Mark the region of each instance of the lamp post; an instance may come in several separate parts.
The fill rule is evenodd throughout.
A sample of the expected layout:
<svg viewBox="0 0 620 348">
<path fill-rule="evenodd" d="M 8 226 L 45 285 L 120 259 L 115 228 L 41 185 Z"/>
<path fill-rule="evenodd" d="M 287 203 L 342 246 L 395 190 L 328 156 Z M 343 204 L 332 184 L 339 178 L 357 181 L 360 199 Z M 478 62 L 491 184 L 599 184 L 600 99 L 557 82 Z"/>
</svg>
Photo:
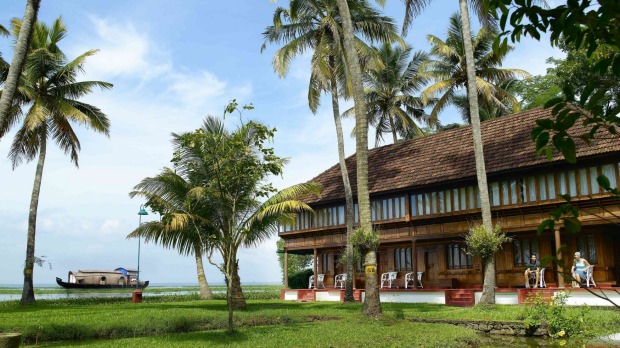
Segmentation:
<svg viewBox="0 0 620 348">
<path fill-rule="evenodd" d="M 140 283 L 140 253 L 141 241 L 141 237 L 139 237 L 138 251 L 138 255 L 137 278 L 137 286 L 139 289 Z M 140 228 L 142 224 L 141 220 L 142 216 L 144 216 L 148 215 L 147 211 L 144 209 L 144 205 L 141 205 L 138 213 L 139 217 L 139 228 Z"/>
</svg>

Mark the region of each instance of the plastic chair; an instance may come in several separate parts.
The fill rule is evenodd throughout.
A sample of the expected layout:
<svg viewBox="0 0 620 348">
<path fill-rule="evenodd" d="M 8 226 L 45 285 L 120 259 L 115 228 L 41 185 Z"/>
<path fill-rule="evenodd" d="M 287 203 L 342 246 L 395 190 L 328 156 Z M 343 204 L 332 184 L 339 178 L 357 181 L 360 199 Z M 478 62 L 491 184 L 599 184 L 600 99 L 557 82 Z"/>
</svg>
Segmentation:
<svg viewBox="0 0 620 348">
<path fill-rule="evenodd" d="M 587 268 L 586 273 L 586 285 L 589 289 L 590 285 L 591 282 L 595 288 L 597 286 L 593 278 L 593 271 L 594 265 L 591 265 Z"/>
<path fill-rule="evenodd" d="M 384 288 L 384 286 L 386 283 L 388 288 L 392 288 L 392 285 L 397 276 L 397 272 L 386 272 L 388 273 L 383 273 L 381 276 L 381 288 Z"/>
<path fill-rule="evenodd" d="M 334 281 L 334 286 L 335 288 L 340 287 L 341 289 L 345 287 L 345 283 L 347 278 L 346 274 L 339 274 L 335 276 Z"/>
<path fill-rule="evenodd" d="M 319 274 L 317 280 L 317 289 L 320 288 L 325 288 L 324 283 L 324 274 Z M 314 275 L 311 275 L 309 279 L 309 285 L 308 289 L 312 289 L 314 286 Z"/>
<path fill-rule="evenodd" d="M 414 272 L 410 272 L 405 275 L 405 288 L 406 290 L 410 284 L 412 288 L 416 288 L 415 281 L 414 276 L 413 278 Z M 422 282 L 422 278 L 423 272 L 417 272 L 417 278 L 416 276 L 420 288 L 423 288 Z"/>
<path fill-rule="evenodd" d="M 540 273 L 539 284 L 535 284 L 536 282 L 536 273 L 534 272 L 530 272 L 529 275 L 529 280 L 530 286 L 535 285 L 536 285 L 541 288 L 542 288 L 546 287 L 546 283 L 544 279 L 545 272 L 545 268 L 540 268 L 539 275 Z"/>
</svg>

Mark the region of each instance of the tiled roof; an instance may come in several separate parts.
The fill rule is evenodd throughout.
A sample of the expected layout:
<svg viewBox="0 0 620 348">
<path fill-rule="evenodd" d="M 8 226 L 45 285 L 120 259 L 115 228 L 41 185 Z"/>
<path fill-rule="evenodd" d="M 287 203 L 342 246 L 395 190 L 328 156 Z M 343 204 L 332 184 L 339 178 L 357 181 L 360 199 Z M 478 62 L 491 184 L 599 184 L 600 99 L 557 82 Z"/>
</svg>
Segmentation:
<svg viewBox="0 0 620 348">
<path fill-rule="evenodd" d="M 383 192 L 439 184 L 452 181 L 471 180 L 476 176 L 472 134 L 470 125 L 425 137 L 401 142 L 369 150 L 369 187 L 371 195 Z M 530 132 L 535 126 L 535 120 L 552 117 L 550 111 L 542 108 L 537 108 L 481 123 L 487 176 L 549 163 L 545 156 L 537 156 Z M 322 199 L 313 198 L 303 199 L 308 203 L 316 203 L 320 201 L 328 201 L 345 198 L 340 167 L 336 164 L 310 181 L 323 184 Z M 597 140 L 588 145 L 577 139 L 577 156 L 581 158 L 607 153 L 616 153 L 620 155 L 620 138 Z M 352 155 L 346 159 L 347 166 L 354 195 L 356 194 L 356 156 Z M 578 121 L 571 133 L 582 134 L 586 131 Z M 556 152 L 552 162 L 563 161 L 563 156 Z"/>
</svg>

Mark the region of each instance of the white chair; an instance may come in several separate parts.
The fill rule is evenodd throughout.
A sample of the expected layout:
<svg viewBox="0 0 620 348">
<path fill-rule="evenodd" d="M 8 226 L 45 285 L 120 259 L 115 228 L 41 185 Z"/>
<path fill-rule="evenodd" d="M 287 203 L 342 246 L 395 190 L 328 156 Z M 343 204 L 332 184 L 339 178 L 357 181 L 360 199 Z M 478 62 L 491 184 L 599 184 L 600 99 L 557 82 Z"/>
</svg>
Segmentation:
<svg viewBox="0 0 620 348">
<path fill-rule="evenodd" d="M 589 289 L 590 285 L 591 282 L 595 288 L 597 286 L 593 278 L 593 271 L 594 265 L 591 265 L 587 268 L 586 273 L 586 285 Z"/>
<path fill-rule="evenodd" d="M 545 288 L 546 287 L 546 283 L 544 278 L 545 272 L 545 268 L 540 268 L 539 275 L 540 273 L 539 280 L 539 284 L 537 284 L 537 286 L 541 288 Z M 529 281 L 530 285 L 536 285 L 536 276 L 536 272 L 530 272 L 529 275 Z"/>
<path fill-rule="evenodd" d="M 339 274 L 335 276 L 334 281 L 334 287 L 337 288 L 341 288 L 341 289 L 345 287 L 345 283 L 347 278 L 347 275 L 345 274 Z"/>
<path fill-rule="evenodd" d="M 405 288 L 406 290 L 410 284 L 412 288 L 416 288 L 415 281 L 414 276 L 413 278 L 414 272 L 410 272 L 405 275 Z M 417 278 L 416 276 L 420 288 L 423 288 L 422 282 L 422 278 L 423 272 L 417 272 Z"/>
<path fill-rule="evenodd" d="M 325 288 L 324 283 L 324 274 L 319 274 L 317 280 L 317 289 L 320 288 Z M 311 289 L 314 288 L 314 275 L 312 275 L 309 279 L 309 287 L 307 288 Z"/>
<path fill-rule="evenodd" d="M 385 288 L 383 287 L 387 284 L 388 289 L 389 288 L 392 288 L 392 285 L 397 276 L 397 272 L 386 272 L 388 273 L 383 273 L 381 276 L 381 288 Z"/>
</svg>

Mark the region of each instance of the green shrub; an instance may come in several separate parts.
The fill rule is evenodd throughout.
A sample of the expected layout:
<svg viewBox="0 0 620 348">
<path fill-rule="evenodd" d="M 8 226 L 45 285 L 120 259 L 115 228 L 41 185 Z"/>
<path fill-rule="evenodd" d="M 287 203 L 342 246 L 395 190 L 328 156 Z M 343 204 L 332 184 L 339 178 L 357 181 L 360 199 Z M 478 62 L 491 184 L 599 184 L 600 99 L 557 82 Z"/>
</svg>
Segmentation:
<svg viewBox="0 0 620 348">
<path fill-rule="evenodd" d="M 304 289 L 308 287 L 309 279 L 315 272 L 311 269 L 307 269 L 296 273 L 289 275 L 288 284 L 290 289 Z"/>
<path fill-rule="evenodd" d="M 545 298 L 540 292 L 534 296 L 529 296 L 527 302 L 531 305 L 524 308 L 524 322 L 527 330 L 531 332 L 535 331 L 539 326 L 546 322 L 550 337 L 557 338 L 568 336 L 587 336 L 587 330 L 585 318 L 590 307 L 582 306 L 578 308 L 567 308 L 566 303 L 571 293 L 559 291 L 552 299 Z"/>
</svg>

